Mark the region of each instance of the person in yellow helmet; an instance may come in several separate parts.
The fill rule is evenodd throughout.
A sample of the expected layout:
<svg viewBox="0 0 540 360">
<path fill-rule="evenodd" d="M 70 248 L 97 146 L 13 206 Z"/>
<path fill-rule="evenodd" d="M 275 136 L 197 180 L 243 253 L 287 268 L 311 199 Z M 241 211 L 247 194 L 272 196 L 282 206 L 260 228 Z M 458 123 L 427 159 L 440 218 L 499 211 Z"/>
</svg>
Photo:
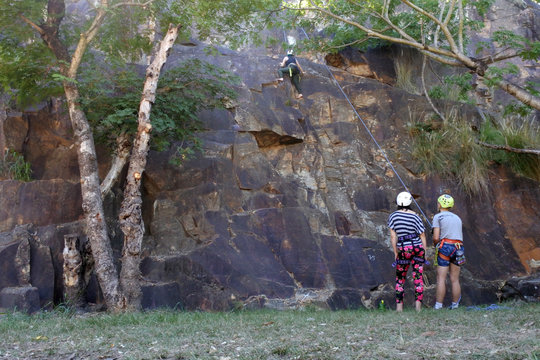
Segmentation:
<svg viewBox="0 0 540 360">
<path fill-rule="evenodd" d="M 461 288 L 459 279 L 460 271 L 460 266 L 465 263 L 465 259 L 463 241 L 462 222 L 459 216 L 450 211 L 454 205 L 454 199 L 449 194 L 443 194 L 437 199 L 438 212 L 433 219 L 433 243 L 437 250 L 437 281 L 435 309 L 441 309 L 446 292 L 446 278 L 449 272 L 450 276 L 452 295 L 452 303 L 449 309 L 455 309 L 459 307 L 459 303 L 461 299 Z"/>
</svg>

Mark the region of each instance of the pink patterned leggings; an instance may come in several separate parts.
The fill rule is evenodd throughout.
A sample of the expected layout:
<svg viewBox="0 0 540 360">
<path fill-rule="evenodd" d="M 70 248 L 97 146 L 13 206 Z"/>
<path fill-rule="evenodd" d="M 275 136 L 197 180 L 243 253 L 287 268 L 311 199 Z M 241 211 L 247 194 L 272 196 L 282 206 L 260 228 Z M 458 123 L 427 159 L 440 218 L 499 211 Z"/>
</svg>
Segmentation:
<svg viewBox="0 0 540 360">
<path fill-rule="evenodd" d="M 398 257 L 396 267 L 396 284 L 395 288 L 396 292 L 396 303 L 403 303 L 404 291 L 404 286 L 408 269 L 412 264 L 413 281 L 415 292 L 415 301 L 422 301 L 424 288 L 422 274 L 423 274 L 423 270 L 425 250 L 422 246 L 409 246 L 399 247 L 398 245 Z"/>
</svg>

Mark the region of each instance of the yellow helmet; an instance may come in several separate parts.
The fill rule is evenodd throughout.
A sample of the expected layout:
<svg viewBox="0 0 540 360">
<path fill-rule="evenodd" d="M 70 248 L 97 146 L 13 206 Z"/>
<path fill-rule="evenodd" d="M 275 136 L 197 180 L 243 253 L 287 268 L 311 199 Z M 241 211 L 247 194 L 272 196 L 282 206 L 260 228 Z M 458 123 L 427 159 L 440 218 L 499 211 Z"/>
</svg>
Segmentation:
<svg viewBox="0 0 540 360">
<path fill-rule="evenodd" d="M 438 198 L 438 202 L 442 208 L 452 208 L 454 205 L 454 201 L 453 197 L 447 194 L 443 194 Z"/>
</svg>

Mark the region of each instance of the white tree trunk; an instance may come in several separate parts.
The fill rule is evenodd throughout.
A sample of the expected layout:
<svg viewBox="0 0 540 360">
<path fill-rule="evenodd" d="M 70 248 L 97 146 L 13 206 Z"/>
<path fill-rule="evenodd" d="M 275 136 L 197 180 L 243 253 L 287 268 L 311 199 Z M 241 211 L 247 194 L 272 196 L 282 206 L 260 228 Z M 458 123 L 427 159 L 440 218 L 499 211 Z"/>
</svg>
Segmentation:
<svg viewBox="0 0 540 360">
<path fill-rule="evenodd" d="M 3 94 L 0 97 L 0 165 L 4 165 L 3 164 L 5 160 L 6 150 L 6 141 L 5 134 L 4 125 L 7 119 L 7 96 Z"/>
<path fill-rule="evenodd" d="M 150 119 L 151 106 L 154 102 L 158 82 L 161 70 L 167 59 L 169 49 L 173 46 L 178 34 L 179 26 L 170 26 L 151 65 L 147 68 L 146 77 L 138 115 L 138 132 L 132 149 L 123 200 L 119 216 L 120 226 L 124 236 L 124 241 L 120 281 L 123 293 L 126 299 L 128 308 L 133 309 L 140 308 L 141 299 L 140 272 L 140 259 L 144 229 L 141 209 L 142 205 L 142 199 L 140 189 L 142 178 L 142 174 L 145 170 L 150 143 L 150 134 L 152 127 Z"/>
<path fill-rule="evenodd" d="M 112 188 L 119 178 L 122 170 L 127 162 L 129 155 L 131 147 L 131 142 L 126 134 L 121 134 L 117 139 L 117 146 L 116 153 L 113 159 L 111 167 L 106 177 L 101 184 L 101 193 L 103 198 L 110 192 Z"/>
</svg>

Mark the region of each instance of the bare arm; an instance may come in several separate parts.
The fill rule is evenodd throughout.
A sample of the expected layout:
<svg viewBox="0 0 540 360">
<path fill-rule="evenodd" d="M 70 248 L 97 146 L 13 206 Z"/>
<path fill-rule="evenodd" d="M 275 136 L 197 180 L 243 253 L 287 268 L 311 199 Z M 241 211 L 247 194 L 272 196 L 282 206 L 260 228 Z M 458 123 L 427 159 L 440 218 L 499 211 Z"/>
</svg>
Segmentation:
<svg viewBox="0 0 540 360">
<path fill-rule="evenodd" d="M 433 244 L 435 247 L 440 240 L 440 228 L 438 227 L 434 227 L 433 230 Z"/>
<path fill-rule="evenodd" d="M 285 67 L 285 64 L 288 58 L 289 57 L 285 56 L 280 64 L 280 67 Z"/>
<path fill-rule="evenodd" d="M 397 244 L 398 238 L 396 232 L 392 229 L 390 229 L 391 242 L 394 253 L 395 258 L 397 259 L 398 255 L 397 248 Z"/>
<path fill-rule="evenodd" d="M 423 232 L 420 236 L 422 243 L 424 249 L 427 249 L 427 244 L 425 232 Z"/>
</svg>

